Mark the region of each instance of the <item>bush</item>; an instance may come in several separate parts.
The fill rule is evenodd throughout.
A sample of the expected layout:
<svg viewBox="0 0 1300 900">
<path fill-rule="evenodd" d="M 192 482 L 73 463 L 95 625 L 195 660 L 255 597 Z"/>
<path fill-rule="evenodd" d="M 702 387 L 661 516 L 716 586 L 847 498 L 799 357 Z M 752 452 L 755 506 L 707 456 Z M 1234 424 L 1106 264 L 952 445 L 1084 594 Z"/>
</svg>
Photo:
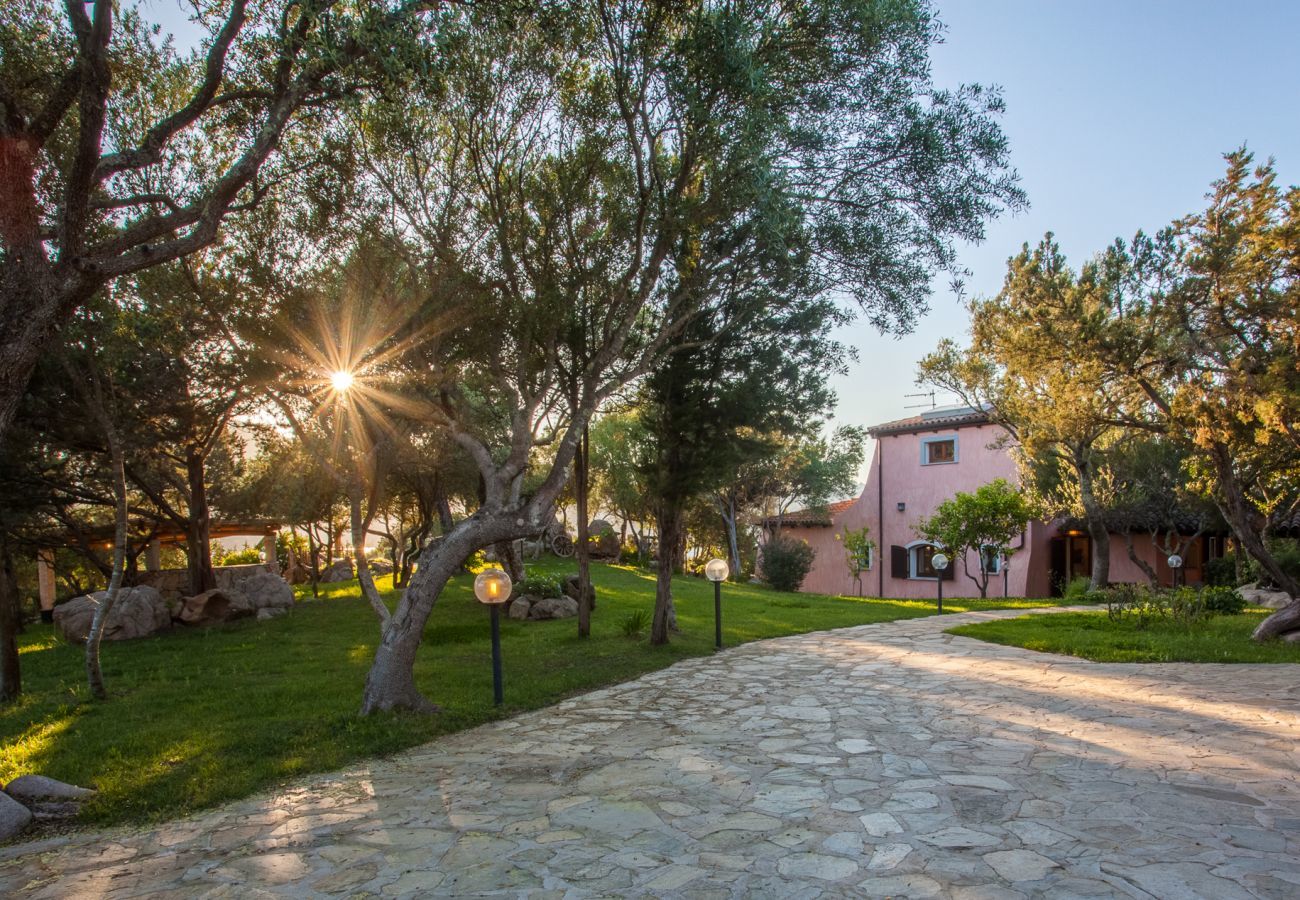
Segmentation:
<svg viewBox="0 0 1300 900">
<path fill-rule="evenodd" d="M 1091 579 L 1085 576 L 1075 576 L 1065 587 L 1063 591 L 1063 600 L 1070 603 L 1074 603 L 1089 602 L 1083 598 L 1090 593 Z"/>
<path fill-rule="evenodd" d="M 560 598 L 563 593 L 561 581 L 558 576 L 530 576 L 522 580 L 516 587 L 515 594 L 519 596 L 526 595 L 544 598 Z"/>
<path fill-rule="evenodd" d="M 761 562 L 762 573 L 767 582 L 776 590 L 790 592 L 798 590 L 811 569 L 815 556 L 815 551 L 807 542 L 786 537 L 775 537 L 763 546 Z"/>
<path fill-rule="evenodd" d="M 1208 585 L 1233 587 L 1237 586 L 1237 567 L 1235 555 L 1230 554 L 1223 557 L 1205 560 L 1202 570 L 1204 582 Z"/>
<path fill-rule="evenodd" d="M 1129 621 L 1140 631 L 1157 621 L 1170 620 L 1189 628 L 1201 624 L 1218 615 L 1236 615 L 1241 613 L 1247 604 L 1237 589 L 1225 587 L 1158 589 L 1135 585 L 1116 585 L 1106 589 L 1108 618 L 1116 622 Z"/>
<path fill-rule="evenodd" d="M 216 544 L 213 549 L 219 551 L 212 554 L 213 564 L 217 566 L 231 566 L 253 564 L 259 564 L 263 561 L 260 547 L 247 545 L 236 551 L 228 551 Z"/>
<path fill-rule="evenodd" d="M 1245 599 L 1235 587 L 1227 587 L 1218 586 L 1205 588 L 1201 592 L 1204 606 L 1211 615 L 1237 615 L 1242 613 L 1247 605 Z"/>
</svg>

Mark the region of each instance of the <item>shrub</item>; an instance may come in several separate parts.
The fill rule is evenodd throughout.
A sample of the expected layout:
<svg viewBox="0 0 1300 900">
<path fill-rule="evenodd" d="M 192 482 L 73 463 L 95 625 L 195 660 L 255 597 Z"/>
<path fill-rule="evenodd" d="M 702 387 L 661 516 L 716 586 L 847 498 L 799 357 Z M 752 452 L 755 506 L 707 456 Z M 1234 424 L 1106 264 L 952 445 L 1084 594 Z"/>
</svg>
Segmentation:
<svg viewBox="0 0 1300 900">
<path fill-rule="evenodd" d="M 1084 597 L 1090 592 L 1091 580 L 1085 576 L 1075 576 L 1065 587 L 1063 593 L 1063 599 L 1068 602 L 1072 603 L 1085 602 Z"/>
<path fill-rule="evenodd" d="M 1201 592 L 1205 608 L 1213 615 L 1237 615 L 1242 613 L 1247 605 L 1245 599 L 1235 587 L 1212 586 L 1204 588 Z"/>
<path fill-rule="evenodd" d="M 772 587 L 779 591 L 797 591 L 811 569 L 815 556 L 815 551 L 807 542 L 786 537 L 775 537 L 763 546 L 761 563 L 763 576 Z"/>
<path fill-rule="evenodd" d="M 557 576 L 530 576 L 522 580 L 518 585 L 515 594 L 520 595 L 527 595 L 544 598 L 559 598 L 563 593 L 561 581 Z"/>
<path fill-rule="evenodd" d="M 1236 589 L 1223 587 L 1160 589 L 1153 590 L 1145 586 L 1129 585 L 1116 585 L 1106 589 L 1108 617 L 1114 622 L 1128 621 L 1141 631 L 1156 621 L 1171 620 L 1188 628 L 1201 624 L 1218 615 L 1239 615 L 1245 608 L 1245 600 Z"/>
<path fill-rule="evenodd" d="M 218 552 L 213 554 L 213 564 L 219 566 L 230 566 L 254 564 L 262 563 L 262 556 L 260 548 L 256 546 L 245 545 L 241 549 L 228 551 L 223 548 Z"/>
<path fill-rule="evenodd" d="M 1235 555 L 1230 554 L 1223 557 L 1205 560 L 1202 571 L 1205 584 L 1212 586 L 1220 586 L 1235 587 L 1237 583 L 1237 567 Z"/>
</svg>

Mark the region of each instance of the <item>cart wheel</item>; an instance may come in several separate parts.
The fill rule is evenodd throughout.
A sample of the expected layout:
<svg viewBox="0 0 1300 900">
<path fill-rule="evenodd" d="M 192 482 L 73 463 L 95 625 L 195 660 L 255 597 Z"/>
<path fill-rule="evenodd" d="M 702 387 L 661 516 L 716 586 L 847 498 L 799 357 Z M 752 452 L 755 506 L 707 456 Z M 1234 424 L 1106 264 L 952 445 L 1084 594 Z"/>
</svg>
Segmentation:
<svg viewBox="0 0 1300 900">
<path fill-rule="evenodd" d="M 565 533 L 554 538 L 551 545 L 551 549 L 556 556 L 563 558 L 569 558 L 575 555 L 576 549 L 574 541 Z"/>
</svg>

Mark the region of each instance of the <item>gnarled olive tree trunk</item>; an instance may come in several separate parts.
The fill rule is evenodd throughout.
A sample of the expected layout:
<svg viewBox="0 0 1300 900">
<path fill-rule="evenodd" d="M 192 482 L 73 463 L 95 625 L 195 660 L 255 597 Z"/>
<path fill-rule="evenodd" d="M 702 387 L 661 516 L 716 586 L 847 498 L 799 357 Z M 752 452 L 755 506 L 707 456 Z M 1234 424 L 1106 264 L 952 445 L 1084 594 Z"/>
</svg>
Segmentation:
<svg viewBox="0 0 1300 900">
<path fill-rule="evenodd" d="M 1218 481 L 1216 503 L 1243 549 L 1256 560 L 1277 586 L 1292 598 L 1291 603 L 1273 613 L 1258 625 L 1252 634 L 1252 640 L 1262 641 L 1300 630 L 1300 583 L 1288 573 L 1283 570 L 1264 542 L 1261 531 L 1256 525 L 1257 512 L 1242 490 L 1229 448 L 1218 446 L 1211 453 Z"/>
<path fill-rule="evenodd" d="M 382 639 L 367 679 L 362 702 L 362 714 L 397 709 L 436 712 L 439 708 L 420 693 L 414 682 L 414 664 L 426 624 L 443 589 L 450 578 L 459 573 L 465 560 L 475 551 L 495 543 L 524 536 L 531 530 L 518 510 L 482 508 L 473 515 L 457 523 L 443 538 L 424 549 L 398 608 L 384 624 Z"/>
<path fill-rule="evenodd" d="M 1095 495 L 1093 465 L 1088 453 L 1088 447 L 1073 452 L 1073 460 L 1079 481 L 1081 503 L 1092 544 L 1091 577 L 1090 590 L 1102 590 L 1109 585 L 1110 536 L 1102 507 Z"/>
</svg>

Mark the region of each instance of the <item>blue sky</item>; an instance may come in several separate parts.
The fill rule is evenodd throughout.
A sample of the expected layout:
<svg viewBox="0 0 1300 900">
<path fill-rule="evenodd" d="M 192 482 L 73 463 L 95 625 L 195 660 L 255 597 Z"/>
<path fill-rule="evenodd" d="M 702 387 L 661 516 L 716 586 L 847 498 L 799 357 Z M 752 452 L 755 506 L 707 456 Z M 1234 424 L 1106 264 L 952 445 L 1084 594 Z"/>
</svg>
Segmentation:
<svg viewBox="0 0 1300 900">
<path fill-rule="evenodd" d="M 1008 257 L 1051 230 L 1074 264 L 1137 229 L 1154 230 L 1201 207 L 1210 183 L 1223 173 L 1222 154 L 1244 144 L 1260 158 L 1275 157 L 1281 182 L 1300 183 L 1300 80 L 1300 2 L 1138 2 L 1055 2 L 1043 0 L 937 0 L 939 16 L 947 26 L 946 40 L 933 54 L 935 83 L 943 87 L 968 82 L 1001 85 L 1008 108 L 1003 123 L 1031 208 L 993 223 L 983 244 L 963 249 L 960 262 L 971 271 L 966 290 L 973 297 L 998 293 Z M 926 401 L 911 399 L 916 362 L 946 336 L 964 338 L 968 319 L 944 283 L 937 283 L 931 309 L 913 334 L 900 340 L 883 337 L 865 325 L 846 327 L 839 338 L 859 349 L 860 361 L 836 385 L 840 398 L 836 421 L 864 426 L 912 414 L 903 406 Z"/>
</svg>

